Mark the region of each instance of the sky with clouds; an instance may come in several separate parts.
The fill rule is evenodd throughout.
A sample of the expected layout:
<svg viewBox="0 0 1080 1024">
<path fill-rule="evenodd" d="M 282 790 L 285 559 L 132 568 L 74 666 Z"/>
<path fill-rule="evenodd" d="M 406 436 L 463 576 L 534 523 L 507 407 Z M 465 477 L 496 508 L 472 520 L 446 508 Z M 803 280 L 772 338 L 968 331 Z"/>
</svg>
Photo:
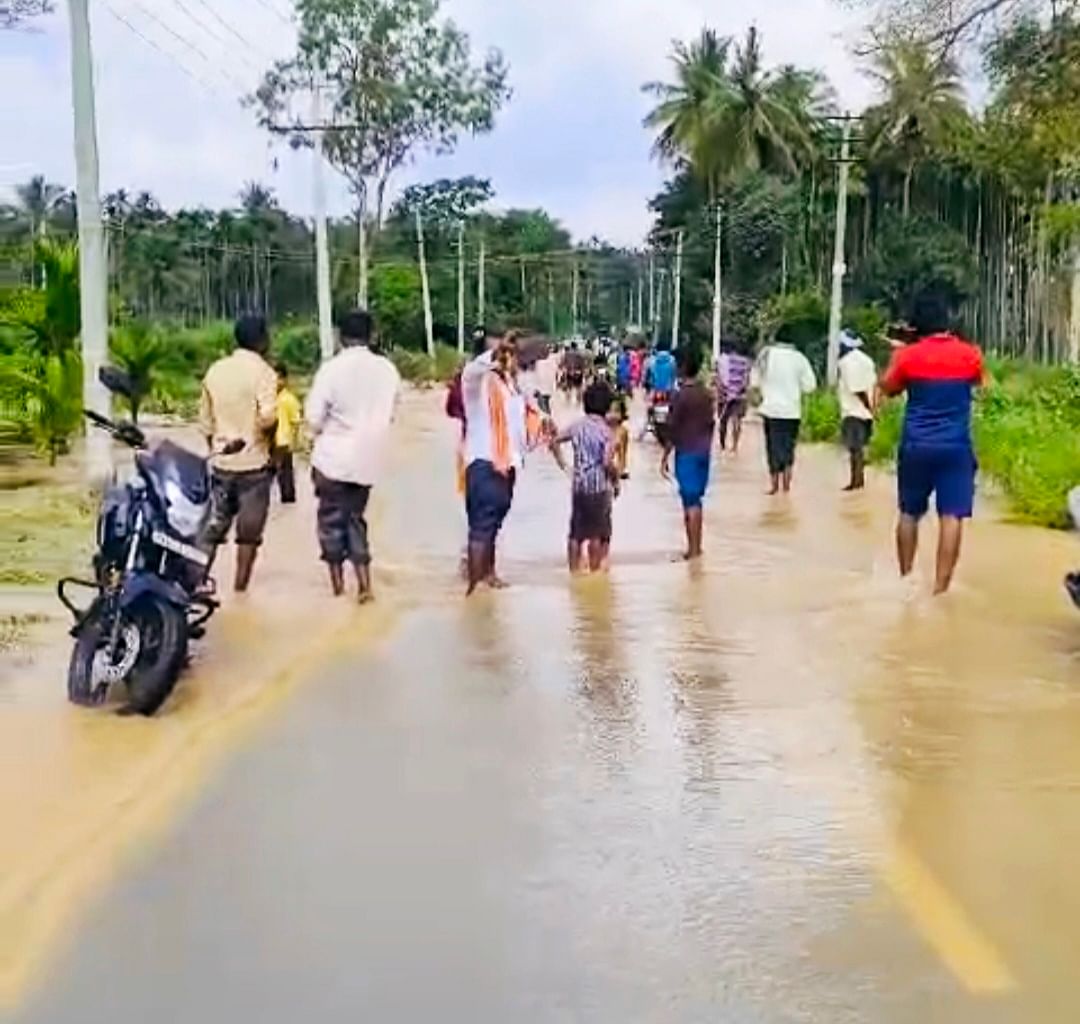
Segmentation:
<svg viewBox="0 0 1080 1024">
<path fill-rule="evenodd" d="M 859 110 L 872 95 L 850 52 L 859 24 L 836 0 L 759 0 L 755 3 L 718 3 L 714 0 L 443 0 L 443 10 L 469 32 L 476 50 L 499 46 L 509 61 L 514 94 L 490 136 L 465 139 L 452 156 L 422 157 L 403 173 L 400 183 L 469 174 L 492 178 L 499 206 L 543 206 L 582 239 L 596 234 L 623 245 L 638 243 L 648 228 L 647 200 L 659 187 L 665 172 L 650 157 L 650 135 L 640 124 L 650 102 L 640 85 L 666 75 L 671 40 L 695 36 L 706 23 L 724 34 L 742 35 L 752 22 L 762 31 L 766 61 L 815 67 L 827 73 L 843 104 Z M 284 204 L 298 214 L 310 213 L 309 157 L 271 144 L 236 98 L 258 81 L 260 68 L 291 50 L 295 35 L 287 20 L 288 0 L 91 0 L 102 189 L 152 190 L 166 206 L 232 204 L 243 181 L 259 180 L 273 187 Z M 59 10 L 35 31 L 0 33 L 0 139 L 0 192 L 36 172 L 68 184 L 73 180 L 66 16 Z M 331 213 L 344 213 L 350 205 L 344 183 L 331 174 Z"/>
</svg>

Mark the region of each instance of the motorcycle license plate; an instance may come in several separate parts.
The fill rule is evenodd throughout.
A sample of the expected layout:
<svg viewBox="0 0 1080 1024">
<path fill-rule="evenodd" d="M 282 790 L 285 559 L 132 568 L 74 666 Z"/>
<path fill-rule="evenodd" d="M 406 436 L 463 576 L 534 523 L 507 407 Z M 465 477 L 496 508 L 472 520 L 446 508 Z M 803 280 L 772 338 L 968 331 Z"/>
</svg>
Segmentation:
<svg viewBox="0 0 1080 1024">
<path fill-rule="evenodd" d="M 151 536 L 153 543 L 165 549 L 173 552 L 201 566 L 207 566 L 210 560 L 209 555 L 198 548 L 180 541 L 160 531 L 154 531 Z"/>
</svg>

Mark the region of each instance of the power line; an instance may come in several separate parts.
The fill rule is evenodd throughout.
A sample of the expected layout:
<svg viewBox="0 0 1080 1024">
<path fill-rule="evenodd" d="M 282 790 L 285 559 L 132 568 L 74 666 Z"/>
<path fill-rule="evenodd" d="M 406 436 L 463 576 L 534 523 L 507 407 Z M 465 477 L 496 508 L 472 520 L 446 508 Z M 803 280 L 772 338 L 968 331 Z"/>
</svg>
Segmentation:
<svg viewBox="0 0 1080 1024">
<path fill-rule="evenodd" d="M 217 71 L 242 93 L 247 93 L 247 87 L 225 70 L 216 67 L 203 50 L 169 25 L 139 0 L 133 0 L 134 4 L 142 13 L 198 57 L 210 68 Z"/>
<path fill-rule="evenodd" d="M 232 44 L 215 30 L 211 29 L 206 22 L 197 16 L 183 0 L 172 0 L 175 6 L 211 38 L 224 47 L 228 47 Z M 250 68 L 258 73 L 260 69 L 254 65 L 243 51 L 239 51 L 238 55 Z M 204 0 L 199 1 L 217 18 L 216 12 L 206 4 Z M 250 48 L 250 44 L 239 35 L 240 40 L 246 47 Z"/>
<path fill-rule="evenodd" d="M 285 24 L 291 28 L 294 27 L 292 20 L 284 15 L 272 4 L 267 0 L 257 0 L 260 4 L 274 15 Z"/>
<path fill-rule="evenodd" d="M 213 95 L 220 96 L 224 95 L 214 87 L 197 76 L 181 61 L 141 31 L 130 21 L 113 7 L 107 0 L 102 0 L 102 2 L 111 15 L 146 44 L 161 54 L 174 64 L 198 85 Z"/>
</svg>

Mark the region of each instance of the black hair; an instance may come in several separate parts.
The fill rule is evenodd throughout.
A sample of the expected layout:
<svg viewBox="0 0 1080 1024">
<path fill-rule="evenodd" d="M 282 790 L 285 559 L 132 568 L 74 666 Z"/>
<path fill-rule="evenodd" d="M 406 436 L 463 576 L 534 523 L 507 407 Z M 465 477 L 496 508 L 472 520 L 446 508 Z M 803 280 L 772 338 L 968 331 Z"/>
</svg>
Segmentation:
<svg viewBox="0 0 1080 1024">
<path fill-rule="evenodd" d="M 775 340 L 780 343 L 792 345 L 798 347 L 797 342 L 799 335 L 798 329 L 793 324 L 787 323 L 781 323 L 777 329 L 775 335 Z"/>
<path fill-rule="evenodd" d="M 289 375 L 288 372 L 288 365 L 283 361 L 278 361 L 275 365 L 275 372 L 280 377 L 287 380 Z"/>
<path fill-rule="evenodd" d="M 576 341 L 571 341 L 569 347 L 571 351 L 577 351 L 578 346 Z"/>
<path fill-rule="evenodd" d="M 663 352 L 670 351 L 671 343 L 669 339 L 665 337 L 658 340 L 656 347 L 656 351 Z"/>
<path fill-rule="evenodd" d="M 265 351 L 269 343 L 269 338 L 267 324 L 265 318 L 259 315 L 245 314 L 238 318 L 234 327 L 234 337 L 237 348 L 261 353 Z"/>
<path fill-rule="evenodd" d="M 606 416 L 612 404 L 613 396 L 610 387 L 601 382 L 594 382 L 585 389 L 583 396 L 583 407 L 586 414 L 591 415 Z"/>
<path fill-rule="evenodd" d="M 594 366 L 599 367 L 606 367 L 609 361 L 602 355 L 598 354 L 594 359 Z"/>
<path fill-rule="evenodd" d="M 372 316 L 367 310 L 355 310 L 345 314 L 340 318 L 338 326 L 342 345 L 346 347 L 370 344 L 374 327 L 374 321 Z"/>
<path fill-rule="evenodd" d="M 948 331 L 953 325 L 955 305 L 955 297 L 948 287 L 938 284 L 931 284 L 921 289 L 913 297 L 908 318 L 911 325 L 920 338 Z"/>
<path fill-rule="evenodd" d="M 685 345 L 678 350 L 678 361 L 680 373 L 684 378 L 691 379 L 697 378 L 701 371 L 703 360 L 701 349 L 696 345 Z"/>
<path fill-rule="evenodd" d="M 472 353 L 474 357 L 478 357 L 484 354 L 487 349 L 487 337 L 485 331 L 479 330 L 473 333 L 472 348 Z"/>
</svg>

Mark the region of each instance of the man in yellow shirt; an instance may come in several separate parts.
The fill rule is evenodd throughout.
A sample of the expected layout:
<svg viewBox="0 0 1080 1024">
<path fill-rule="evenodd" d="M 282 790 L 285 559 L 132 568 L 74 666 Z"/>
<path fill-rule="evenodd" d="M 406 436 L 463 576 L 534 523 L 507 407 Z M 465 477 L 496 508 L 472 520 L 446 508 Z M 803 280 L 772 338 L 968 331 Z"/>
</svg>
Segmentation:
<svg viewBox="0 0 1080 1024">
<path fill-rule="evenodd" d="M 211 451 L 211 515 L 200 542 L 211 554 L 225 540 L 234 524 L 237 549 L 235 591 L 247 590 L 267 520 L 272 479 L 271 448 L 278 421 L 276 373 L 264 358 L 269 348 L 269 334 L 265 320 L 258 316 L 243 316 L 237 321 L 234 332 L 236 347 L 232 354 L 215 362 L 206 373 L 202 388 L 199 423 Z"/>
<path fill-rule="evenodd" d="M 287 366 L 282 362 L 276 365 L 277 381 L 277 404 L 278 416 L 273 457 L 274 470 L 282 504 L 292 504 L 296 502 L 295 480 L 293 454 L 296 447 L 299 427 L 302 417 L 302 410 L 299 400 L 289 387 Z"/>
</svg>

